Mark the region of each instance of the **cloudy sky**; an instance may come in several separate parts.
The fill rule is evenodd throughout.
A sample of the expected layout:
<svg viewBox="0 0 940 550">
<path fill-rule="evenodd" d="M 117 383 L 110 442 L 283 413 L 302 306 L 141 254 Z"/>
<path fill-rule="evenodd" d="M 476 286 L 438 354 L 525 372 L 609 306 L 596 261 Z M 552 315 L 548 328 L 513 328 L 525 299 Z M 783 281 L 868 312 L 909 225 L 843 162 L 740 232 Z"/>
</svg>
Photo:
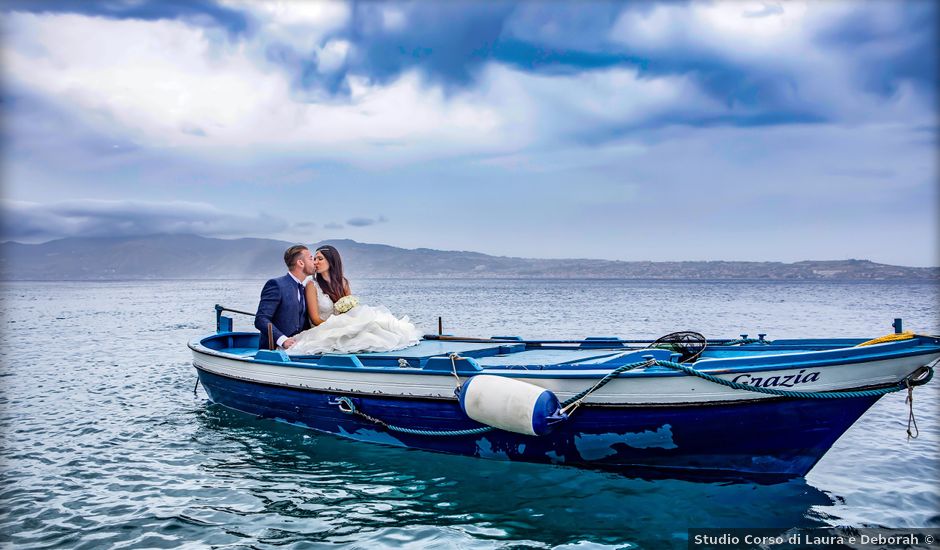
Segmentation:
<svg viewBox="0 0 940 550">
<path fill-rule="evenodd" d="M 581 2 L 243 2 L 111 0 L 96 2 L 2 0 L 2 240 L 40 242 L 61 237 L 188 233 L 227 238 L 255 236 L 311 243 L 327 238 L 529 257 L 643 260 L 781 260 L 864 258 L 903 265 L 938 265 L 938 3 L 929 1 L 661 3 Z"/>
</svg>

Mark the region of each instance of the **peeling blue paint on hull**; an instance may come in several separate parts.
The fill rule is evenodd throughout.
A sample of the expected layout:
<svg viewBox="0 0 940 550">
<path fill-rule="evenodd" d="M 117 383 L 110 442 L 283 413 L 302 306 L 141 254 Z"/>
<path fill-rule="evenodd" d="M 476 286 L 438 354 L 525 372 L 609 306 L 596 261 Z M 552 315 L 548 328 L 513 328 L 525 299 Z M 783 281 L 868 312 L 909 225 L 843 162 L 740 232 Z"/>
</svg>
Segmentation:
<svg viewBox="0 0 940 550">
<path fill-rule="evenodd" d="M 212 402 L 249 414 L 278 420 L 361 441 L 485 458 L 609 469 L 641 475 L 645 472 L 685 473 L 691 476 L 739 474 L 750 477 L 795 477 L 805 475 L 834 443 L 878 398 L 872 397 L 831 400 L 768 399 L 707 405 L 695 405 L 614 407 L 582 406 L 572 418 L 545 436 L 528 436 L 497 430 L 471 436 L 435 437 L 389 432 L 360 417 L 342 413 L 333 401 L 342 394 L 282 387 L 223 377 L 199 369 L 199 378 Z M 424 430 L 453 430 L 477 428 L 481 426 L 464 415 L 456 400 L 413 399 L 382 396 L 350 395 L 357 408 L 392 425 Z"/>
</svg>

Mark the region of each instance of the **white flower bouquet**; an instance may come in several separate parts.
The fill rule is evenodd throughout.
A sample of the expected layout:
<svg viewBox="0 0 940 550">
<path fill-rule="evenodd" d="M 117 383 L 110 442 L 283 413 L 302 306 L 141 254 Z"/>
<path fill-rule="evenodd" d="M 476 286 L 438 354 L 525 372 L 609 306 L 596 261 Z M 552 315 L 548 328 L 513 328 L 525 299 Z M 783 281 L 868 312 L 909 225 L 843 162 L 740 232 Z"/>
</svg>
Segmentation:
<svg viewBox="0 0 940 550">
<path fill-rule="evenodd" d="M 359 305 L 359 301 L 357 297 L 350 295 L 340 298 L 334 305 L 334 311 L 338 314 L 346 313 L 350 310 Z"/>
</svg>

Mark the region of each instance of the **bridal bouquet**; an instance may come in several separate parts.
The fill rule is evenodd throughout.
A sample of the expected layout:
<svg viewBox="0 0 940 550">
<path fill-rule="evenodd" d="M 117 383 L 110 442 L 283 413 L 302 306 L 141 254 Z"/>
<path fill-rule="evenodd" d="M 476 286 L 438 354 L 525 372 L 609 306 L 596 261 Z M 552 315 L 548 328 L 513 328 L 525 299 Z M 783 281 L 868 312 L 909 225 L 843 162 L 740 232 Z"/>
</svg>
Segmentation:
<svg viewBox="0 0 940 550">
<path fill-rule="evenodd" d="M 346 313 L 350 310 L 359 305 L 359 301 L 357 297 L 350 295 L 340 298 L 334 305 L 334 311 L 338 314 Z"/>
</svg>

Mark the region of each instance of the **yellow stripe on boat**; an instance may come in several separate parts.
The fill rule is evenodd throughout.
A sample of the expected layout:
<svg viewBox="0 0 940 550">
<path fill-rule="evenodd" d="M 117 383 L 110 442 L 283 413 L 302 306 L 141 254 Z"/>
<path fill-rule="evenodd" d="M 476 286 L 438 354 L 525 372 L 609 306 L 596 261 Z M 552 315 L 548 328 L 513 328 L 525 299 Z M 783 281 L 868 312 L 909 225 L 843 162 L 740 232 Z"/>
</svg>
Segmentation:
<svg viewBox="0 0 940 550">
<path fill-rule="evenodd" d="M 915 337 L 915 334 L 911 331 L 903 331 L 905 332 L 891 334 L 876 338 L 859 344 L 855 347 L 860 347 L 889 342 L 911 339 Z"/>
</svg>

